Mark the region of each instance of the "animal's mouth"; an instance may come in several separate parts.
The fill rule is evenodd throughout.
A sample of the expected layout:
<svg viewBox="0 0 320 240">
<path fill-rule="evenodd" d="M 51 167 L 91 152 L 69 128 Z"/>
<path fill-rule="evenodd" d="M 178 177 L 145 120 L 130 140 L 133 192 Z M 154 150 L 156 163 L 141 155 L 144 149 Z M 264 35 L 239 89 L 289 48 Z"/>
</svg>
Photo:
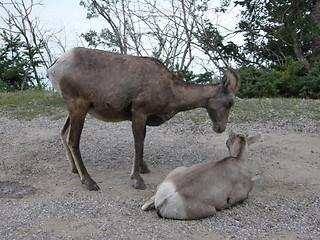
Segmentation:
<svg viewBox="0 0 320 240">
<path fill-rule="evenodd" d="M 221 133 L 225 131 L 226 127 L 225 126 L 221 127 L 223 126 L 219 126 L 213 125 L 213 128 L 214 132 L 219 133 Z"/>
</svg>

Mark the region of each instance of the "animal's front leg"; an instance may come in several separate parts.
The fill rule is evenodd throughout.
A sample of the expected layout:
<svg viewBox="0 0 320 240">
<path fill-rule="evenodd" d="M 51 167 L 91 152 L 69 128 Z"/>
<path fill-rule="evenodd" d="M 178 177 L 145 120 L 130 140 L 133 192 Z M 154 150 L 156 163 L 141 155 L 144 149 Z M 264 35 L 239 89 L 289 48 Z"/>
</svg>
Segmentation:
<svg viewBox="0 0 320 240">
<path fill-rule="evenodd" d="M 146 117 L 137 114 L 137 116 L 133 116 L 132 121 L 132 128 L 134 139 L 135 151 L 135 155 L 132 168 L 131 177 L 134 181 L 134 187 L 138 189 L 145 189 L 147 188 L 144 182 L 144 181 L 140 175 L 140 171 L 143 163 L 143 155 L 144 141 L 146 133 Z M 147 168 L 145 164 L 144 166 L 142 167 Z"/>
<path fill-rule="evenodd" d="M 143 161 L 143 157 L 142 160 L 140 163 L 140 173 L 146 174 L 151 172 L 148 167 L 147 164 Z"/>
</svg>

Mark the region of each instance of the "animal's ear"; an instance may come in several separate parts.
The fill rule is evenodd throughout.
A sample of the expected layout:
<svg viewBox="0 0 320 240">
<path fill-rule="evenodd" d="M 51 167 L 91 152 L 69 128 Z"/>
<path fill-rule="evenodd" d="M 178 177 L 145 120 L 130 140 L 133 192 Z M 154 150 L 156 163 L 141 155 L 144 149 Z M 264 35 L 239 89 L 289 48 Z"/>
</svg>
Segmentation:
<svg viewBox="0 0 320 240">
<path fill-rule="evenodd" d="M 249 145 L 250 145 L 256 142 L 262 141 L 262 134 L 257 134 L 259 135 L 252 136 L 247 139 L 248 146 Z"/>
<path fill-rule="evenodd" d="M 224 88 L 226 88 L 230 87 L 231 89 L 235 94 L 239 91 L 241 83 L 241 78 L 237 71 L 231 68 L 225 72 L 225 73 L 222 79 L 222 83 Z"/>
<path fill-rule="evenodd" d="M 238 135 L 230 129 L 228 133 L 230 134 L 228 134 L 229 136 L 230 141 L 232 139 L 236 137 L 234 136 Z"/>
<path fill-rule="evenodd" d="M 229 150 L 231 146 L 231 144 L 236 135 L 231 129 L 229 129 L 228 134 L 228 138 L 226 142 L 226 144 L 228 148 Z"/>
<path fill-rule="evenodd" d="M 212 84 L 217 84 L 221 83 L 219 78 L 216 76 L 214 76 L 214 77 L 211 81 Z"/>
</svg>

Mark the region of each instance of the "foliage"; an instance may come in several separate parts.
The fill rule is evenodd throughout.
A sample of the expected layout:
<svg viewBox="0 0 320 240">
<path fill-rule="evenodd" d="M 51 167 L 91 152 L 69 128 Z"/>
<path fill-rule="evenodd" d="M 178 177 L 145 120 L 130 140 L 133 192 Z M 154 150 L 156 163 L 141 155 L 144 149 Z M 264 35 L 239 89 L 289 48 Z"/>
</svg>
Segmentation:
<svg viewBox="0 0 320 240">
<path fill-rule="evenodd" d="M 229 66 L 229 62 L 234 62 L 241 63 L 245 58 L 244 54 L 240 51 L 240 47 L 231 41 L 225 42 L 225 37 L 221 35 L 217 27 L 216 27 L 208 20 L 204 20 L 202 31 L 198 33 L 192 33 L 196 35 L 199 42 L 199 45 L 205 54 L 209 56 L 210 60 L 214 63 L 217 68 L 221 70 L 227 66 Z M 223 64 L 219 64 L 219 62 L 223 62 Z M 224 11 L 223 9 L 219 11 Z M 224 66 L 225 67 L 221 67 L 221 65 Z"/>
<path fill-rule="evenodd" d="M 43 78 L 40 73 L 40 68 L 46 68 L 49 66 L 45 57 L 49 57 L 50 62 L 52 62 L 52 57 L 48 45 L 49 37 L 46 37 L 48 32 L 41 26 L 37 17 L 33 17 L 34 13 L 33 9 L 43 5 L 40 0 L 31 1 L 25 0 L 15 1 L 11 0 L 9 1 L 0 1 L 0 7 L 4 14 L 0 16 L 3 23 L 2 29 L 3 31 L 0 37 L 2 59 L 2 72 L 5 72 L 4 77 L 6 79 L 1 79 L 1 90 L 6 91 L 10 91 L 23 89 L 27 89 L 31 87 L 42 88 L 44 87 Z"/>
<path fill-rule="evenodd" d="M 101 48 L 120 53 L 154 57 L 162 60 L 167 67 L 181 79 L 202 84 L 210 83 L 215 72 L 220 72 L 231 65 L 236 65 L 243 79 L 239 97 L 279 97 L 320 98 L 320 0 L 298 0 L 294 1 L 284 0 L 220 0 L 219 6 L 212 0 L 143 0 L 139 1 L 123 0 L 81 0 L 79 4 L 87 9 L 87 19 L 102 18 L 105 22 L 100 30 L 91 30 L 81 35 L 92 48 Z M 6 11 L 7 17 L 0 17 L 7 26 L 0 35 L 0 91 L 14 91 L 20 89 L 43 88 L 41 75 L 37 73 L 39 67 L 47 67 L 44 55 L 49 48 L 40 28 L 38 19 L 33 19 L 31 13 L 34 6 L 42 5 L 41 1 L 32 1 L 28 5 L 26 0 L 17 1 L 0 2 L 0 6 Z M 215 16 L 221 16 L 234 7 L 234 3 L 242 7 L 236 31 L 222 31 Z M 238 46 L 230 37 L 238 33 L 244 34 L 244 44 Z M 193 72 L 191 66 L 198 70 L 206 72 L 200 74 Z M 51 56 L 50 63 L 56 58 Z"/>
<path fill-rule="evenodd" d="M 245 38 L 244 51 L 250 58 L 246 62 L 260 66 L 270 64 L 284 64 L 289 57 L 300 62 L 300 64 L 306 68 L 310 68 L 313 63 L 320 61 L 320 14 L 319 1 L 309 0 L 297 0 L 293 1 L 285 0 L 276 0 L 272 1 L 264 0 L 243 0 L 235 2 L 245 8 L 241 13 L 241 19 L 238 24 L 239 29 L 244 33 Z"/>
<path fill-rule="evenodd" d="M 244 67 L 239 70 L 242 79 L 242 83 L 239 96 L 248 98 L 257 97 L 283 97 L 316 98 L 320 98 L 320 69 L 319 64 L 313 66 L 310 70 L 306 70 L 300 62 L 289 59 L 282 65 L 273 65 L 267 68 L 257 68 L 252 66 L 248 67 Z"/>
<path fill-rule="evenodd" d="M 107 47 L 107 49 L 109 49 L 114 52 L 117 52 L 117 48 L 119 44 L 117 40 L 109 29 L 105 28 L 101 30 L 99 34 L 96 30 L 89 30 L 89 32 L 80 34 L 82 35 L 80 36 L 83 37 L 90 47 L 96 48 L 100 46 Z"/>
<path fill-rule="evenodd" d="M 231 42 L 224 43 L 224 38 L 218 30 L 218 27 L 212 23 L 213 16 L 218 16 L 217 12 L 225 12 L 230 3 L 230 0 L 224 0 L 220 2 L 220 7 L 212 8 L 212 0 L 143 0 L 139 1 L 123 0 L 81 0 L 79 4 L 87 9 L 87 19 L 102 17 L 105 22 L 100 31 L 90 31 L 81 35 L 86 40 L 90 47 L 102 47 L 109 50 L 125 54 L 129 54 L 154 57 L 162 60 L 165 65 L 171 69 L 179 71 L 189 70 L 191 64 L 203 68 L 203 63 L 206 62 L 206 69 L 220 69 L 226 66 L 234 57 L 232 56 L 238 52 L 238 47 Z"/>
<path fill-rule="evenodd" d="M 32 79 L 31 70 L 29 66 L 29 62 L 25 52 L 25 46 L 18 35 L 14 36 L 6 31 L 4 31 L 0 33 L 0 37 L 3 41 L 3 45 L 0 50 L 0 91 L 13 91 L 18 89 L 22 90 L 30 88 L 30 84 L 32 83 Z"/>
<path fill-rule="evenodd" d="M 243 98 L 243 97 L 247 98 L 262 97 L 273 97 L 277 96 L 279 92 L 275 85 L 271 71 L 267 71 L 267 70 L 263 68 L 259 69 L 252 66 L 249 67 L 240 69 L 239 71 L 242 79 L 240 91 L 239 90 L 238 96 Z"/>
<path fill-rule="evenodd" d="M 200 84 L 207 84 L 212 82 L 213 73 L 212 72 L 208 72 L 197 74 L 196 74 L 192 71 L 188 70 L 185 66 L 183 69 L 179 68 L 179 66 L 174 67 L 176 68 L 170 69 L 177 77 L 186 81 Z"/>
<path fill-rule="evenodd" d="M 244 80 L 241 89 L 240 95 L 244 97 L 272 97 L 276 96 L 289 97 L 300 97 L 319 98 L 320 70 L 319 71 L 320 55 L 320 0 L 299 0 L 295 1 L 283 0 L 276 0 L 272 1 L 262 0 L 243 0 L 235 2 L 243 7 L 241 14 L 241 19 L 238 24 L 238 28 L 244 33 L 245 42 L 241 52 L 245 58 L 239 58 L 240 67 L 240 71 Z"/>
</svg>

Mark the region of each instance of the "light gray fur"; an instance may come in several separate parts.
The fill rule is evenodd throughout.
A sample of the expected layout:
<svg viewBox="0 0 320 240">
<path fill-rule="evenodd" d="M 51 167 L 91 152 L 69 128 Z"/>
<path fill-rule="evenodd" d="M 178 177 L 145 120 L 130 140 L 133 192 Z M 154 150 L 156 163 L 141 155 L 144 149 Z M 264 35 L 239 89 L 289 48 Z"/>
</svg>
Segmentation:
<svg viewBox="0 0 320 240">
<path fill-rule="evenodd" d="M 249 138 L 245 135 L 231 132 L 227 141 L 227 146 L 229 150 L 230 156 L 218 161 L 214 160 L 201 163 L 188 167 L 178 167 L 171 172 L 159 186 L 155 195 L 141 207 L 144 211 L 156 209 L 159 215 L 165 218 L 180 219 L 197 219 L 212 216 L 218 210 L 224 209 L 241 202 L 246 199 L 253 186 L 252 178 L 250 173 L 245 164 L 248 157 L 248 145 L 261 140 L 261 135 L 254 136 Z"/>
</svg>

